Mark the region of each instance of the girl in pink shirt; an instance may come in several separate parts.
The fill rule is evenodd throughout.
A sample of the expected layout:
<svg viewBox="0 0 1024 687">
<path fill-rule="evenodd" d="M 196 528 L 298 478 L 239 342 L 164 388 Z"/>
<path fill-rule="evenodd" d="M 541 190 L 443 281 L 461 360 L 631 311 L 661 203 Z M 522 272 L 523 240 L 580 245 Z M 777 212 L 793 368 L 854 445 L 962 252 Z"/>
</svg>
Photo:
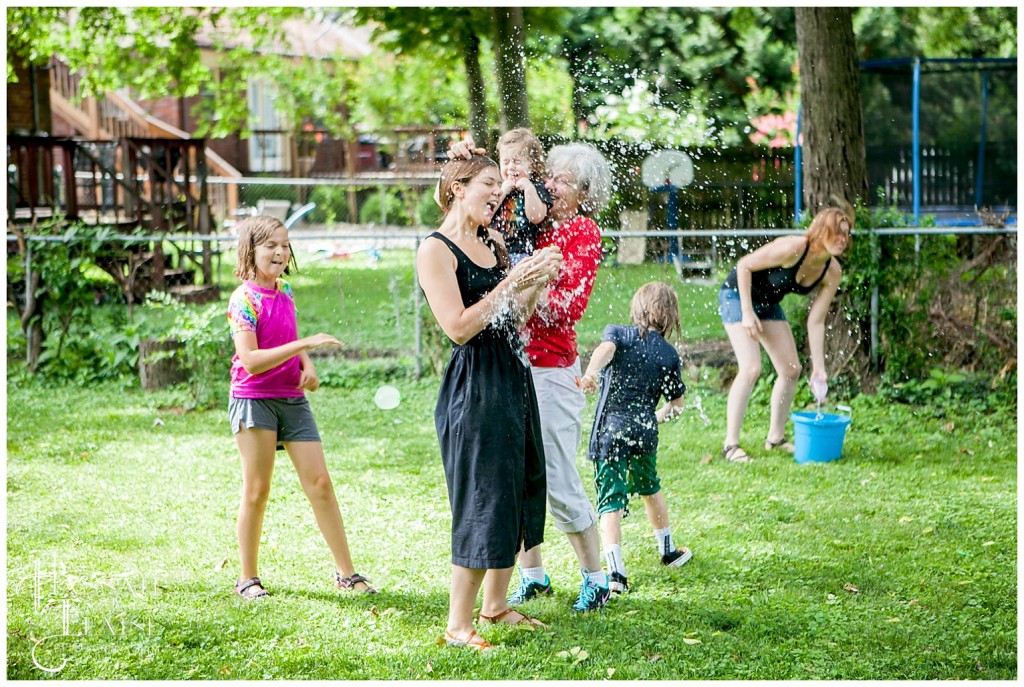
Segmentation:
<svg viewBox="0 0 1024 687">
<path fill-rule="evenodd" d="M 237 529 L 242 572 L 233 590 L 247 600 L 269 596 L 257 574 L 258 549 L 277 446 L 283 445 L 294 465 L 322 533 L 336 562 L 335 582 L 339 588 L 375 592 L 364 577 L 355 572 L 348 547 L 344 526 L 325 462 L 319 434 L 304 391 L 315 391 L 320 384 L 307 349 L 342 343 L 324 332 L 298 340 L 293 291 L 281 277 L 290 265 L 296 265 L 290 250 L 287 229 L 277 218 L 258 215 L 239 223 L 236 275 L 243 281 L 229 299 L 228 320 L 236 351 L 232 361 L 229 418 L 241 456 L 243 482 Z"/>
</svg>

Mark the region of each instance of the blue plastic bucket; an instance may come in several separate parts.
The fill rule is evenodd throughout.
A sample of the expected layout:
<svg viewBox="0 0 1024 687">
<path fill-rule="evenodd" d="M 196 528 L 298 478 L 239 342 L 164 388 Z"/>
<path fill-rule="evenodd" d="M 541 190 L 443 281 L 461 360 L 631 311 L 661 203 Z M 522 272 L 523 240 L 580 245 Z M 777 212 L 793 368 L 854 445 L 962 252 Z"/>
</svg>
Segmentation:
<svg viewBox="0 0 1024 687">
<path fill-rule="evenodd" d="M 840 458 L 847 428 L 851 422 L 851 416 L 828 413 L 819 413 L 815 411 L 798 411 L 791 414 L 794 425 L 794 441 L 795 451 L 794 456 L 797 463 L 828 462 Z M 841 405 L 836 408 L 849 412 L 849 408 Z"/>
</svg>

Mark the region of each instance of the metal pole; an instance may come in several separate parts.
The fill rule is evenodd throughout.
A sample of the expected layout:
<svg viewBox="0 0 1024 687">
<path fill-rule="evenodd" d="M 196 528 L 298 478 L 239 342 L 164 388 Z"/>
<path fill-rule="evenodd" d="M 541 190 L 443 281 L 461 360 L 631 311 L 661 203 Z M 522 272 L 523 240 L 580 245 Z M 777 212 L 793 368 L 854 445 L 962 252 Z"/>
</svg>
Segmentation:
<svg viewBox="0 0 1024 687">
<path fill-rule="evenodd" d="M 987 116 L 989 81 L 989 76 L 988 72 L 982 72 L 981 95 L 981 117 L 977 164 L 975 176 L 975 209 L 982 208 L 985 156 L 985 151 L 987 140 Z"/>
<path fill-rule="evenodd" d="M 422 317 L 421 312 L 422 306 L 422 302 L 417 273 L 415 256 L 417 255 L 420 245 L 420 236 L 415 237 L 413 268 L 413 291 L 414 305 L 415 359 L 415 378 L 419 380 L 422 376 Z"/>
<path fill-rule="evenodd" d="M 878 371 L 878 366 L 879 326 L 878 324 L 879 314 L 879 293 L 877 283 L 872 286 L 870 307 L 871 309 L 870 334 L 870 363 L 873 370 Z"/>
<path fill-rule="evenodd" d="M 795 146 L 794 147 L 794 165 L 795 187 L 794 212 L 794 225 L 798 225 L 800 221 L 800 217 L 802 210 L 802 151 L 801 140 L 802 118 L 802 105 L 798 105 Z"/>
<path fill-rule="evenodd" d="M 870 363 L 873 370 L 878 371 L 879 327 L 879 291 L 878 284 L 879 262 L 879 247 L 877 234 L 872 230 L 870 239 L 872 267 L 872 285 L 870 303 Z"/>
<path fill-rule="evenodd" d="M 25 311 L 27 312 L 35 296 L 31 293 L 32 287 L 32 241 L 27 237 L 25 237 L 26 254 L 25 263 L 26 276 Z M 26 333 L 26 361 L 30 363 L 31 348 L 32 342 L 31 330 Z"/>
<path fill-rule="evenodd" d="M 915 58 L 913 65 L 912 92 L 912 163 L 913 213 L 916 225 L 920 225 L 921 207 L 920 197 L 921 189 L 920 177 L 921 173 L 920 146 L 920 89 L 921 63 L 919 58 Z"/>
</svg>

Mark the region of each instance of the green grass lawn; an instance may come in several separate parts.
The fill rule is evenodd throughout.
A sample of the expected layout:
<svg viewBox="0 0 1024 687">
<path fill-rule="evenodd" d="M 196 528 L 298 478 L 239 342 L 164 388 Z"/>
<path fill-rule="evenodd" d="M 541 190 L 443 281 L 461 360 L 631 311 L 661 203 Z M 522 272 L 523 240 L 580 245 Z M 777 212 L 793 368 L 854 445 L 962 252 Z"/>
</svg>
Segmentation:
<svg viewBox="0 0 1024 687">
<path fill-rule="evenodd" d="M 338 335 L 350 349 L 362 352 L 369 357 L 381 352 L 411 354 L 415 345 L 415 305 L 412 250 L 383 250 L 379 261 L 370 261 L 364 253 L 346 259 L 326 260 L 307 252 L 308 246 L 295 242 L 299 271 L 287 277 L 295 287 L 301 332 L 324 331 Z M 637 288 L 648 281 L 661 280 L 676 286 L 685 315 L 682 323 L 684 339 L 688 341 L 725 338 L 718 315 L 717 283 L 681 283 L 671 265 L 646 263 L 627 266 L 601 265 L 587 311 L 577 328 L 581 350 L 590 351 L 600 340 L 605 324 L 627 322 L 630 301 Z M 230 251 L 225 254 L 221 278 L 226 300 L 236 280 L 230 275 L 235 255 Z M 428 326 L 434 325 L 424 298 L 420 298 L 422 313 Z"/>
<path fill-rule="evenodd" d="M 262 541 L 260 574 L 274 595 L 264 602 L 244 603 L 230 591 L 238 570 L 233 526 L 240 484 L 239 463 L 223 410 L 180 413 L 181 390 L 147 393 L 112 385 L 86 389 L 8 384 L 7 485 L 7 677 L 15 679 L 606 679 L 1015 679 L 1017 675 L 1016 419 L 1010 411 L 987 415 L 945 407 L 902 406 L 865 396 L 852 399 L 853 421 L 841 461 L 807 465 L 759 450 L 767 424 L 767 383 L 758 384 L 743 439 L 757 460 L 749 466 L 727 464 L 718 457 L 725 400 L 714 372 L 688 371 L 689 411 L 662 429 L 659 465 L 677 542 L 693 548 L 694 559 L 681 569 L 661 569 L 640 502 L 624 524 L 625 556 L 634 590 L 600 612 L 578 617 L 570 612 L 579 577 L 568 542 L 548 524 L 545 556 L 557 593 L 528 607 L 550 629 L 483 628 L 481 633 L 501 647 L 485 657 L 436 645 L 445 625 L 449 568 L 449 511 L 432 417 L 438 381 L 394 375 L 404 399 L 397 411 L 380 411 L 371 400 L 383 377 L 338 358 L 318 362 L 322 376 L 349 382 L 311 395 L 358 569 L 382 590 L 376 597 L 344 594 L 332 589 L 332 564 L 290 464 L 283 457 L 276 472 Z M 593 337 L 623 301 L 599 292 L 585 336 Z M 580 455 L 579 465 L 592 497 L 592 471 Z M 692 406 L 698 396 L 709 422 Z"/>
<path fill-rule="evenodd" d="M 281 678 L 360 679 L 1016 679 L 1016 408 L 985 413 L 964 401 L 912 407 L 865 395 L 850 400 L 854 417 L 842 461 L 804 466 L 758 449 L 766 431 L 770 378 L 756 386 L 743 438 L 756 463 L 732 466 L 719 459 L 725 399 L 717 369 L 687 370 L 688 411 L 662 429 L 659 467 L 677 542 L 693 549 L 694 559 L 681 569 L 662 570 L 639 500 L 624 525 L 625 556 L 634 590 L 599 613 L 578 617 L 569 611 L 579 585 L 575 559 L 565 538 L 548 525 L 545 559 L 557 593 L 528 607 L 550 629 L 482 628 L 500 648 L 486 657 L 437 645 L 446 621 L 449 569 L 449 510 L 432 416 L 438 379 L 411 377 L 415 307 L 411 251 L 386 251 L 374 265 L 365 256 L 319 261 L 300 248 L 296 289 L 302 334 L 325 330 L 345 340 L 349 356 L 316 359 L 324 387 L 311 397 L 358 568 L 382 590 L 373 598 L 333 590 L 331 561 L 290 463 L 281 456 L 262 537 L 260 573 L 274 596 L 250 605 L 230 593 L 238 569 L 234 527 L 241 472 L 223 408 L 192 412 L 187 388 L 142 394 L 133 380 L 84 388 L 30 382 L 14 367 L 7 395 L 7 676 L 16 679 L 248 679 Z M 578 327 L 581 352 L 587 356 L 609 322 L 624 323 L 635 287 L 657 278 L 676 285 L 680 296 L 685 342 L 725 338 L 717 317 L 716 282 L 680 283 L 668 265 L 602 267 L 587 314 Z M 381 411 L 371 400 L 383 381 L 398 385 L 404 398 L 397 411 Z M 593 497 L 592 470 L 580 453 L 579 468 Z M 209 381 L 226 404 L 226 360 L 222 378 Z M 156 323 L 174 313 L 138 311 Z M 444 346 L 434 337 L 427 353 L 440 356 Z M 797 408 L 811 401 L 801 384 Z"/>
</svg>

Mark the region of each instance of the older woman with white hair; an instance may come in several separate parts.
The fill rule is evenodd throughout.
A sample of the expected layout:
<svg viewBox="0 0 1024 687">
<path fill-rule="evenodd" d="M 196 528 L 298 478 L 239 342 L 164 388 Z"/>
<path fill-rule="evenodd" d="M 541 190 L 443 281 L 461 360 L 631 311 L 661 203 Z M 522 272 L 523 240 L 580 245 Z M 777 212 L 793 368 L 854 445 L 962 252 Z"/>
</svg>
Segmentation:
<svg viewBox="0 0 1024 687">
<path fill-rule="evenodd" d="M 586 404 L 582 388 L 575 327 L 585 312 L 594 284 L 601 253 L 600 229 L 593 218 L 607 203 L 611 192 L 611 172 L 607 161 L 595 147 L 585 142 L 554 146 L 548 153 L 546 188 L 552 195 L 551 228 L 538 234 L 537 250 L 556 245 L 562 252 L 563 262 L 559 275 L 548 285 L 526 327 L 527 349 L 539 405 L 547 474 L 548 506 L 556 528 L 567 535 L 582 568 L 583 582 L 573 610 L 583 612 L 603 607 L 609 596 L 608 574 L 602 570 L 596 512 L 585 491 L 576 465 L 576 452 L 582 436 L 582 414 Z M 552 593 L 550 581 L 544 569 L 539 545 L 520 554 L 521 583 L 509 600 L 510 604 L 521 603 L 535 597 Z"/>
</svg>

